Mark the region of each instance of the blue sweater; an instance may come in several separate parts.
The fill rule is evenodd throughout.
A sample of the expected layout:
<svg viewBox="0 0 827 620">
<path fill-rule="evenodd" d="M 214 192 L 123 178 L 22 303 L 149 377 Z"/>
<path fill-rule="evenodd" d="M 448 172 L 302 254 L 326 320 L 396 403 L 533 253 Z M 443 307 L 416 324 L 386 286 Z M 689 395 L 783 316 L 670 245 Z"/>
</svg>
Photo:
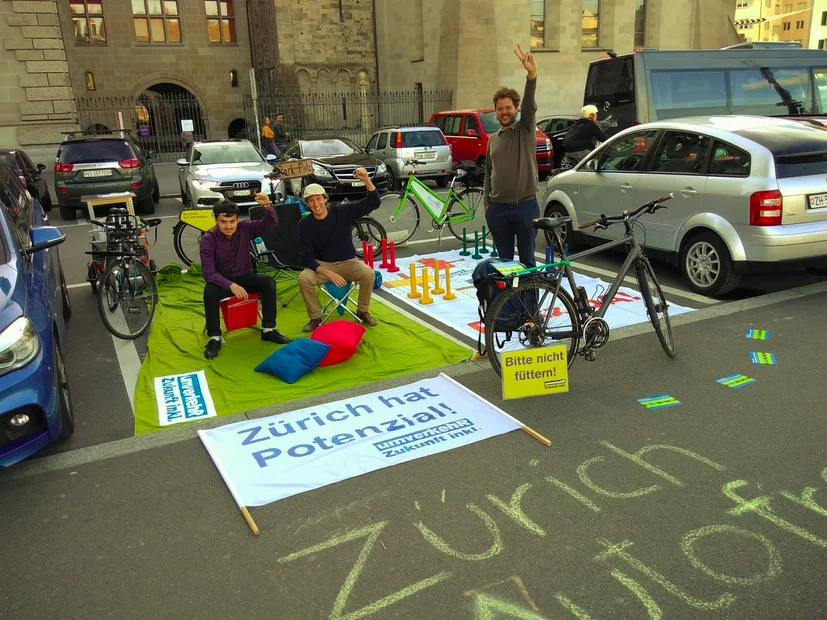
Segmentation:
<svg viewBox="0 0 827 620">
<path fill-rule="evenodd" d="M 366 198 L 356 202 L 329 206 L 327 216 L 319 221 L 311 214 L 302 218 L 298 225 L 298 237 L 301 255 L 306 266 L 315 271 L 319 266 L 318 260 L 329 262 L 339 262 L 355 258 L 351 227 L 356 220 L 367 215 L 380 206 L 378 189 L 368 193 Z"/>
</svg>

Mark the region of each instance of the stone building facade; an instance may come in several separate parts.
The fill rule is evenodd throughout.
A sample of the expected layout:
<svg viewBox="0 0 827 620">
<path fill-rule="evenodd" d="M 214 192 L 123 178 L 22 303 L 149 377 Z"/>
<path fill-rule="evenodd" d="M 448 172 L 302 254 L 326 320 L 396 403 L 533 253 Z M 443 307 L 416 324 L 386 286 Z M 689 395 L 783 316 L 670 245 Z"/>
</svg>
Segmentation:
<svg viewBox="0 0 827 620">
<path fill-rule="evenodd" d="M 409 0 L 375 0 L 377 32 L 378 81 L 382 89 L 406 89 L 421 85 L 425 88 L 451 88 L 454 94 L 453 107 L 491 107 L 491 96 L 501 84 L 521 88 L 526 73 L 512 51 L 519 42 L 527 50 L 532 40 L 540 74 L 537 95 L 539 113 L 576 112 L 581 108 L 588 64 L 611 50 L 620 53 L 633 51 L 636 39 L 647 47 L 663 49 L 691 49 L 718 48 L 740 42 L 732 23 L 737 0 Z"/>
<path fill-rule="evenodd" d="M 8 146 L 45 144 L 59 140 L 61 131 L 74 129 L 74 102 L 61 33 L 58 23 L 57 7 L 54 1 L 33 1 L 3 0 L 0 4 L 0 33 L 3 43 L 0 52 L 0 146 Z"/>
</svg>

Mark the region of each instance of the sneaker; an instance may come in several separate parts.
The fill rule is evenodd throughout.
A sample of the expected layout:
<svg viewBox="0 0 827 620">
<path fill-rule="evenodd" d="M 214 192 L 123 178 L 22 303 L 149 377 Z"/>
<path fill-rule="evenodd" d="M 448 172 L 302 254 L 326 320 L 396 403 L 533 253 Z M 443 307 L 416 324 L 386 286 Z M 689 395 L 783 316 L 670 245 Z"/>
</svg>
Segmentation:
<svg viewBox="0 0 827 620">
<path fill-rule="evenodd" d="M 267 332 L 262 332 L 261 337 L 262 341 L 272 342 L 283 345 L 291 342 L 292 340 L 290 338 L 282 335 L 278 330 L 274 329 Z"/>
<path fill-rule="evenodd" d="M 366 312 L 357 312 L 356 316 L 362 323 L 370 327 L 373 327 L 377 325 L 377 321 L 371 316 L 369 312 L 365 311 Z"/>
<path fill-rule="evenodd" d="M 220 340 L 210 339 L 207 344 L 205 348 L 204 355 L 206 359 L 211 359 L 216 358 L 222 346 Z"/>
<path fill-rule="evenodd" d="M 303 327 L 302 332 L 311 332 L 315 330 L 321 323 L 321 319 L 317 318 L 318 319 L 312 319 Z"/>
</svg>

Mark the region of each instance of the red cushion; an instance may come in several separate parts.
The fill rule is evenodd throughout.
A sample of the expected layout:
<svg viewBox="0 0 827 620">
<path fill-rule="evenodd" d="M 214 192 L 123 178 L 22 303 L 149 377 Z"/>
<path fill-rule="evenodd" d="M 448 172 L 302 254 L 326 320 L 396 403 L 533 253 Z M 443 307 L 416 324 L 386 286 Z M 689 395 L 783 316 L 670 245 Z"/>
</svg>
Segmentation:
<svg viewBox="0 0 827 620">
<path fill-rule="evenodd" d="M 326 344 L 330 344 L 330 349 L 318 366 L 325 366 L 337 364 L 348 359 L 354 354 L 365 331 L 365 327 L 361 324 L 344 320 L 336 320 L 319 326 L 312 332 L 311 339 Z"/>
</svg>

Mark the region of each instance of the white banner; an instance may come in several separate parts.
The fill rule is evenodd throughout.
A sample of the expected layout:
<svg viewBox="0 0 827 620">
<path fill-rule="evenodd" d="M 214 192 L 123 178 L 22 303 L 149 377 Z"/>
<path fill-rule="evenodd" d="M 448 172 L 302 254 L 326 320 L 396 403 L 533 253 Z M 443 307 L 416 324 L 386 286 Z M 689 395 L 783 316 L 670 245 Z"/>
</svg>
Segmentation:
<svg viewBox="0 0 827 620">
<path fill-rule="evenodd" d="M 155 378 L 154 383 L 159 415 L 159 422 L 161 426 L 165 426 L 217 416 L 211 396 L 204 371 L 196 372 Z"/>
<path fill-rule="evenodd" d="M 399 300 L 425 313 L 446 325 L 476 340 L 482 328 L 478 312 L 478 301 L 471 275 L 479 261 L 459 255 L 459 249 L 425 256 L 415 256 L 396 260 L 401 271 L 394 273 L 383 272 L 383 289 Z M 410 291 L 410 263 L 416 263 L 418 290 L 422 290 L 421 271 L 424 266 L 429 267 L 429 286 L 434 287 L 434 268 L 436 261 L 447 262 L 451 267 L 451 288 L 457 299 L 445 301 L 442 295 L 431 295 L 434 303 L 427 305 L 420 304 L 418 299 L 411 299 L 406 296 Z M 621 287 L 611 304 L 604 318 L 612 329 L 648 321 L 644 302 L 638 292 L 628 287 Z M 575 273 L 576 285 L 584 287 L 593 305 L 599 305 L 610 286 L 606 281 Z M 693 309 L 669 302 L 669 316 L 689 312 Z M 444 268 L 440 268 L 440 286 L 445 287 Z"/>
<path fill-rule="evenodd" d="M 449 450 L 521 428 L 514 419 L 445 375 L 417 383 L 292 412 L 197 432 L 240 506 L 258 506 L 373 471 Z"/>
</svg>

